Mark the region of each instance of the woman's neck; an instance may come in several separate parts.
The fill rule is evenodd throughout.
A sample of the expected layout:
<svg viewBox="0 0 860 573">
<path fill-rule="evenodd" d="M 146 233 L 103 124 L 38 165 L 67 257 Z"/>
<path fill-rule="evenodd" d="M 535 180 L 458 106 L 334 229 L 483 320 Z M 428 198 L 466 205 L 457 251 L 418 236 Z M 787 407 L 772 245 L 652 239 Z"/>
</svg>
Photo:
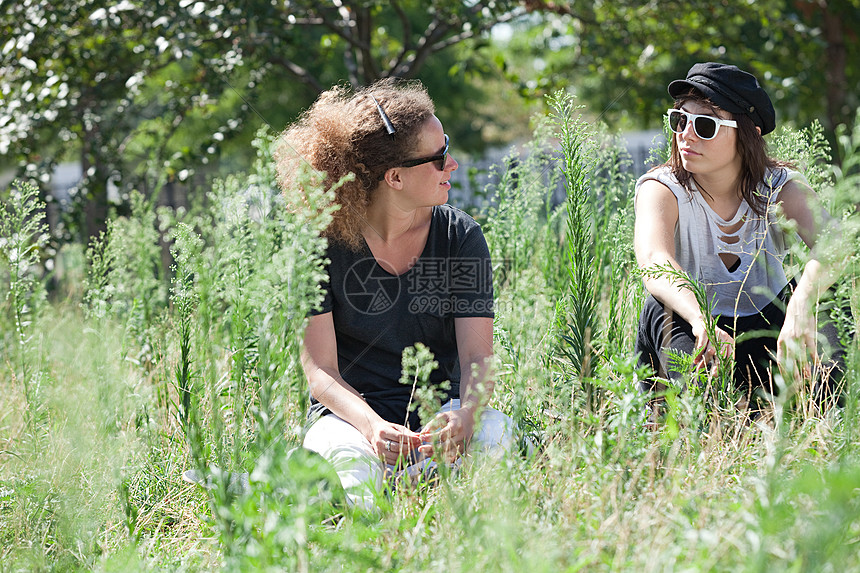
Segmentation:
<svg viewBox="0 0 860 573">
<path fill-rule="evenodd" d="M 391 245 L 412 231 L 421 226 L 426 217 L 425 210 L 429 214 L 429 209 L 422 209 L 403 210 L 390 204 L 378 205 L 371 204 L 366 213 L 366 224 L 363 232 L 366 239 L 370 242 L 380 241 Z"/>
<path fill-rule="evenodd" d="M 706 174 L 691 174 L 692 180 L 701 193 L 711 201 L 721 201 L 741 199 L 742 195 L 740 188 L 740 178 L 738 173 L 733 177 L 727 177 L 726 175 Z"/>
</svg>

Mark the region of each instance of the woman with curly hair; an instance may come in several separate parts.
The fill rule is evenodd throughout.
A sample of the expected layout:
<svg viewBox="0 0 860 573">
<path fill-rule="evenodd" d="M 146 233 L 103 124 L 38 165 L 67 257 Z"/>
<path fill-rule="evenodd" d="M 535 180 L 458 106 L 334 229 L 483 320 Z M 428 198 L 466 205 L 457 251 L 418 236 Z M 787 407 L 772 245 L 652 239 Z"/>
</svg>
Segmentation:
<svg viewBox="0 0 860 573">
<path fill-rule="evenodd" d="M 798 281 L 789 281 L 782 266 L 789 242 L 798 235 L 811 249 L 830 220 L 804 176 L 789 165 L 769 158 L 764 136 L 775 129 L 775 114 L 769 97 L 754 76 L 734 66 L 716 63 L 694 64 L 686 78 L 670 82 L 668 89 L 676 104 L 667 112 L 672 135 L 670 160 L 641 177 L 636 184 L 634 249 L 639 265 L 646 271 L 645 286 L 650 295 L 641 311 L 636 347 L 641 363 L 650 365 L 658 375 L 683 385 L 682 374 L 670 359 L 673 352 L 693 356 L 696 367 L 715 367 L 721 358 L 735 357 L 734 382 L 749 393 L 762 389 L 766 395 L 776 394 L 772 365 L 786 366 L 799 357 L 803 363 L 822 352 L 818 397 L 833 396 L 844 366 L 844 348 L 840 345 L 837 329 L 827 315 L 816 312 L 819 300 L 836 278 L 836 269 L 814 248 Z M 658 271 L 672 266 L 703 286 L 713 309 L 702 309 L 693 293 L 674 274 Z M 715 317 L 715 329 L 708 328 L 707 310 Z M 794 227 L 782 225 L 778 212 Z"/>
<path fill-rule="evenodd" d="M 334 464 L 351 504 L 367 508 L 375 506 L 374 493 L 382 488 L 384 477 L 418 474 L 435 460 L 453 463 L 469 447 L 499 452 L 512 445 L 512 423 L 508 417 L 485 406 L 493 389 L 490 364 L 493 353 L 493 291 L 489 252 L 479 225 L 465 213 L 447 204 L 451 174 L 459 165 L 449 153 L 449 141 L 426 90 L 420 84 L 386 80 L 354 92 L 339 86 L 323 93 L 295 124 L 286 129 L 278 164 L 282 187 L 292 186 L 298 160 L 324 173 L 329 186 L 351 173 L 355 177 L 335 189 L 338 209 L 324 235 L 328 238 L 328 279 L 321 308 L 311 314 L 305 334 L 302 361 L 311 394 L 311 424 L 303 444 Z M 438 364 L 428 381 L 445 404 L 434 418 L 421 429 L 415 407 L 415 385 L 400 383 L 402 350 L 419 343 L 429 348 Z"/>
</svg>

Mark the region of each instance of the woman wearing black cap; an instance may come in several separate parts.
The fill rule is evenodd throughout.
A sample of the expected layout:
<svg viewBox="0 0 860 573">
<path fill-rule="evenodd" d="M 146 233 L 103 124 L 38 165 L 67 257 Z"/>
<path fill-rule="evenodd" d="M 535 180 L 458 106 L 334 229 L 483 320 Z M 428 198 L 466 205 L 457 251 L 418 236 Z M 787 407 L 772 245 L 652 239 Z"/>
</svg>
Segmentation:
<svg viewBox="0 0 860 573">
<path fill-rule="evenodd" d="M 696 368 L 708 367 L 712 375 L 721 357 L 735 356 L 735 382 L 750 392 L 759 387 L 775 395 L 771 363 L 787 365 L 791 358 L 821 351 L 824 356 L 820 389 L 832 389 L 844 368 L 844 353 L 834 324 L 816 316 L 818 298 L 836 278 L 813 252 L 796 284 L 787 280 L 782 264 L 792 233 L 777 224 L 776 210 L 795 223 L 798 236 L 811 248 L 828 216 L 816 202 L 815 195 L 803 175 L 768 156 L 764 136 L 775 128 L 775 113 L 769 98 L 754 76 L 731 65 L 705 63 L 693 65 L 685 79 L 671 82 L 668 89 L 676 103 L 667 113 L 673 135 L 669 161 L 641 177 L 636 183 L 634 248 L 640 268 L 646 269 L 645 287 L 650 294 L 641 313 L 636 345 L 641 363 L 650 365 L 658 375 L 683 385 L 682 373 L 672 366 L 667 348 L 693 356 Z M 654 270 L 670 265 L 704 286 L 718 324 L 714 336 L 708 336 L 703 313 L 692 291 L 683 287 L 674 275 Z M 649 390 L 660 390 L 658 382 L 649 382 Z"/>
</svg>

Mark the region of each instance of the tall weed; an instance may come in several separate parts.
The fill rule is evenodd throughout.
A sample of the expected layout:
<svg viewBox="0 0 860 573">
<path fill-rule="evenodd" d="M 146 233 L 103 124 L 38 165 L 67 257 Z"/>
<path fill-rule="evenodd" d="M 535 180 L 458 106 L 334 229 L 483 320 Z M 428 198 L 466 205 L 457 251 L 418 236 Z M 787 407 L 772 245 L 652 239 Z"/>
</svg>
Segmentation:
<svg viewBox="0 0 860 573">
<path fill-rule="evenodd" d="M 194 316 L 199 300 L 194 287 L 195 262 L 199 258 L 203 240 L 187 225 L 180 222 L 173 231 L 173 244 L 171 250 L 175 263 L 172 268 L 174 274 L 171 295 L 175 315 L 179 356 L 175 368 L 175 386 L 179 399 L 176 410 L 190 448 L 192 458 L 199 468 L 204 460 L 202 445 L 199 404 L 200 398 L 198 379 L 199 375 L 195 370 L 192 354 Z"/>
<path fill-rule="evenodd" d="M 39 198 L 38 189 L 32 185 L 15 181 L 0 211 L 0 256 L 3 260 L 8 287 L 4 289 L 4 334 L 0 340 L 0 348 L 9 348 L 12 356 L 11 363 L 7 358 L 5 367 L 10 369 L 12 377 L 20 386 L 26 404 L 25 423 L 33 447 L 39 449 L 39 422 L 41 410 L 41 387 L 43 380 L 40 364 L 38 333 L 34 330 L 34 323 L 43 307 L 45 296 L 44 285 L 39 277 L 40 254 L 47 242 L 47 226 L 44 221 L 45 205 Z"/>
<path fill-rule="evenodd" d="M 167 283 L 163 271 L 161 243 L 162 239 L 154 207 L 155 195 L 148 199 L 134 191 L 131 195 L 131 215 L 108 220 L 106 231 L 92 241 L 87 251 L 89 266 L 85 288 L 85 307 L 92 318 L 100 320 L 108 317 L 125 325 L 126 331 L 125 342 L 126 356 L 144 366 L 151 365 L 159 360 L 158 351 L 164 344 L 159 339 L 159 319 L 167 304 Z"/>
<path fill-rule="evenodd" d="M 590 175 L 594 167 L 594 151 L 595 145 L 592 131 L 577 113 L 572 96 L 560 91 L 547 100 L 552 111 L 551 118 L 556 127 L 562 154 L 559 160 L 559 169 L 565 180 L 567 218 L 565 236 L 565 264 L 568 275 L 568 282 L 566 295 L 560 308 L 559 321 L 562 330 L 561 337 L 564 343 L 559 349 L 570 362 L 573 375 L 582 386 L 585 402 L 588 408 L 596 408 L 596 398 L 593 384 L 589 380 L 593 373 L 595 354 L 593 342 L 599 326 L 596 320 L 597 296 L 597 267 L 594 249 L 594 221 L 593 202 L 589 196 L 592 191 Z"/>
<path fill-rule="evenodd" d="M 634 182 L 630 156 L 619 137 L 613 137 L 603 131 L 598 133 L 598 144 L 595 149 L 594 167 L 590 175 L 590 185 L 594 192 L 589 195 L 594 219 L 594 241 L 595 263 L 599 271 L 596 279 L 600 308 L 599 315 L 606 318 L 594 337 L 594 345 L 603 360 L 611 360 L 612 356 L 632 353 L 632 342 L 627 334 L 636 318 L 636 311 L 642 299 L 642 287 L 630 271 L 635 268 L 635 259 L 633 251 L 633 222 L 634 218 L 632 196 Z"/>
</svg>

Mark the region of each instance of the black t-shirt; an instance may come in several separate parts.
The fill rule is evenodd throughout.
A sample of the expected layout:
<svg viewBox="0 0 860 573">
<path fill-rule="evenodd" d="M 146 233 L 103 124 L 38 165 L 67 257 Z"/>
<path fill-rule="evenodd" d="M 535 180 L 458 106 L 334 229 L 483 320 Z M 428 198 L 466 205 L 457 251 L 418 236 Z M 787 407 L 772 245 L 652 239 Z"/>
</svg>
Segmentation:
<svg viewBox="0 0 860 573">
<path fill-rule="evenodd" d="M 493 317 L 493 284 L 489 251 L 479 225 L 468 214 L 446 204 L 433 208 L 430 227 L 426 245 L 413 267 L 399 276 L 390 274 L 378 264 L 364 241 L 359 251 L 353 251 L 338 242 L 331 242 L 327 250 L 329 282 L 323 284 L 326 294 L 321 309 L 313 314 L 333 313 L 340 374 L 384 420 L 399 424 L 405 423 L 412 386 L 400 383 L 402 349 L 420 342 L 430 349 L 439 365 L 429 378 L 434 385 L 449 380 L 448 398 L 459 398 L 460 367 L 454 325 L 454 317 Z M 324 407 L 312 399 L 311 413 L 328 413 Z M 411 411 L 408 426 L 417 430 L 419 426 L 417 414 Z"/>
</svg>

